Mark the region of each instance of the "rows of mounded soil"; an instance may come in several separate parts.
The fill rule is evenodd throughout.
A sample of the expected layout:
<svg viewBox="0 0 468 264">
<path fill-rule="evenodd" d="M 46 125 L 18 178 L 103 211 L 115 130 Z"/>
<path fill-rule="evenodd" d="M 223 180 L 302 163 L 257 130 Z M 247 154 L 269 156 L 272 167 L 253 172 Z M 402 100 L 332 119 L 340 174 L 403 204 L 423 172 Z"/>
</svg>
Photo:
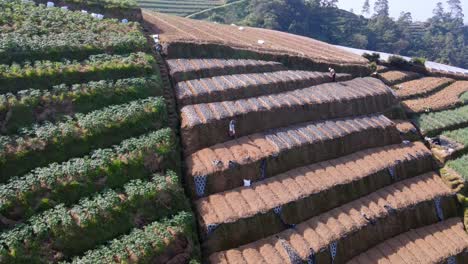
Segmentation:
<svg viewBox="0 0 468 264">
<path fill-rule="evenodd" d="M 258 73 L 276 71 L 284 70 L 286 69 L 281 63 L 269 61 L 263 61 L 247 59 L 170 59 L 166 61 L 170 69 L 170 73 L 173 80 L 177 82 L 202 78 L 207 78 L 217 76 L 228 75 L 234 73 L 238 74 L 247 73 Z"/>
<path fill-rule="evenodd" d="M 328 83 L 293 91 L 238 100 L 184 106 L 181 110 L 181 127 L 182 141 L 186 155 L 198 150 L 230 139 L 228 131 L 229 125 L 233 119 L 236 124 L 236 136 L 243 136 L 273 128 L 307 121 L 363 115 L 385 111 L 397 102 L 390 89 L 374 78 L 359 78 L 350 81 L 337 83 Z"/>
<path fill-rule="evenodd" d="M 206 239 L 202 246 L 211 252 L 224 250 L 254 241 L 263 237 L 282 231 L 284 224 L 298 224 L 314 216 L 373 192 L 383 187 L 390 185 L 396 181 L 413 177 L 432 170 L 433 166 L 431 154 L 423 144 L 417 143 L 413 145 L 404 145 L 400 144 L 364 150 L 332 160 L 325 161 L 294 169 L 259 182 L 255 182 L 251 187 L 240 187 L 199 199 L 195 202 L 199 216 L 199 222 L 202 227 L 202 236 Z M 276 216 L 274 209 L 281 207 L 281 220 Z M 214 231 L 209 230 L 209 226 L 217 226 Z M 264 223 L 269 223 L 268 228 L 263 228 Z M 325 199 L 328 203 L 319 203 Z"/>
<path fill-rule="evenodd" d="M 381 263 L 466 263 L 468 260 L 468 236 L 459 218 L 452 218 L 442 222 L 413 230 L 398 236 L 376 246 L 370 250 L 352 259 L 349 263 L 354 264 Z"/>
<path fill-rule="evenodd" d="M 193 197 L 201 196 L 219 192 L 242 186 L 244 179 L 256 181 L 284 172 L 289 169 L 317 162 L 335 158 L 368 148 L 383 146 L 402 142 L 394 123 L 382 115 L 374 115 L 354 118 L 307 123 L 250 135 L 200 150 L 191 155 L 186 157 L 186 182 Z M 204 182 L 204 193 L 197 191 L 196 185 L 202 178 Z"/>
<path fill-rule="evenodd" d="M 295 263 L 313 258 L 319 263 L 342 263 L 354 256 L 379 243 L 415 228 L 436 223 L 441 220 L 440 216 L 451 218 L 457 215 L 457 208 L 452 192 L 435 173 L 430 173 L 399 182 L 379 190 L 371 194 L 312 218 L 280 233 L 237 248 L 212 254 L 209 259 L 211 263 L 248 263 L 252 261 L 259 263 L 263 262 L 272 263 Z M 440 202 L 440 209 L 436 211 L 436 205 Z"/>
<path fill-rule="evenodd" d="M 464 93 L 468 91 L 468 81 L 458 81 L 429 96 L 403 101 L 403 105 L 408 113 L 420 113 L 430 111 L 437 111 L 449 109 L 458 106 L 462 105 L 464 103 L 460 100 L 460 96 Z"/>
<path fill-rule="evenodd" d="M 385 241 L 410 230 L 433 224 L 456 215 L 458 210 L 454 194 L 434 171 L 434 163 L 429 150 L 421 143 L 401 140 L 403 135 L 415 129 L 401 122 L 395 123 L 384 115 L 397 105 L 396 94 L 379 79 L 363 78 L 334 82 L 327 78 L 327 70 L 318 65 L 322 62 L 336 63 L 340 60 L 351 65 L 353 55 L 346 54 L 338 59 L 335 50 L 318 45 L 306 45 L 307 41 L 302 42 L 281 33 L 259 30 L 256 36 L 251 35 L 254 29 L 198 22 L 145 12 L 155 31 L 161 33 L 161 40 L 170 63 L 181 120 L 181 134 L 185 159 L 185 183 L 197 212 L 204 261 L 215 263 L 343 263 Z M 281 61 L 286 69 L 259 70 L 253 65 L 221 71 L 221 51 L 228 51 L 227 58 L 252 58 L 264 60 L 256 63 L 260 69 L 266 60 Z M 316 61 L 317 65 L 308 69 L 291 67 L 291 60 L 278 56 L 257 56 L 261 53 L 298 55 L 293 49 Z M 394 79 L 400 83 L 420 76 L 409 73 Z M 353 68 L 335 67 L 339 73 L 353 73 Z M 212 53 L 207 52 L 206 46 L 214 49 Z M 218 58 L 204 61 L 199 58 Z M 283 47 L 274 47 L 279 43 L 284 43 Z"/>
<path fill-rule="evenodd" d="M 268 30 L 248 27 L 241 27 L 217 24 L 209 22 L 194 20 L 161 14 L 143 10 L 143 15 L 145 20 L 153 25 L 152 29 L 156 32 L 164 32 L 161 35 L 161 40 L 167 47 L 168 56 L 177 58 L 180 54 L 178 48 L 186 44 L 188 48 L 192 47 L 199 54 L 187 54 L 191 57 L 196 57 L 202 55 L 201 52 L 206 52 L 210 49 L 203 49 L 203 45 L 217 48 L 222 47 L 227 48 L 234 55 L 239 56 L 248 51 L 252 51 L 257 53 L 278 56 L 288 55 L 307 60 L 311 60 L 317 64 L 323 64 L 321 69 L 325 70 L 331 65 L 337 67 L 355 66 L 364 68 L 368 61 L 357 55 L 350 53 L 326 43 L 309 38 L 277 31 Z M 216 55 L 226 57 L 226 54 L 221 53 Z M 233 49 L 238 51 L 232 52 Z M 206 56 L 210 54 L 202 54 Z"/>
</svg>

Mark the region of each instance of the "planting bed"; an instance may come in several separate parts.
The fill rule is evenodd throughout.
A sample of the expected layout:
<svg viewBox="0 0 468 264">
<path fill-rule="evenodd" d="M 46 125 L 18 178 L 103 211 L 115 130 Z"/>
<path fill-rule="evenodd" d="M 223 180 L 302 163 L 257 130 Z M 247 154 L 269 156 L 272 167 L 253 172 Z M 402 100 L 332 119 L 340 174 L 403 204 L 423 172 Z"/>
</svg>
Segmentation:
<svg viewBox="0 0 468 264">
<path fill-rule="evenodd" d="M 329 74 L 318 72 L 296 71 L 278 71 L 271 73 L 243 74 L 239 74 L 223 76 L 186 81 L 177 83 L 175 87 L 176 95 L 180 105 L 185 105 L 235 100 L 269 94 L 273 94 L 298 89 L 329 82 L 330 78 Z M 346 81 L 351 79 L 351 75 L 347 74 L 337 74 L 336 81 Z"/>
<path fill-rule="evenodd" d="M 394 85 L 412 80 L 417 79 L 421 77 L 418 73 L 405 71 L 390 71 L 382 73 L 379 73 L 378 77 L 385 83 L 385 84 L 393 86 Z"/>
<path fill-rule="evenodd" d="M 242 136 L 268 129 L 311 120 L 345 117 L 355 115 L 364 115 L 387 110 L 396 103 L 391 90 L 376 79 L 368 78 L 363 78 L 342 83 L 324 84 L 294 91 L 239 100 L 186 106 L 181 109 L 181 130 L 183 145 L 187 155 L 197 150 L 217 143 L 226 141 L 230 139 L 228 131 L 229 125 L 232 120 L 236 120 L 236 136 Z"/>
<path fill-rule="evenodd" d="M 184 56 L 196 57 L 206 53 L 205 57 L 211 53 L 211 58 L 217 50 L 224 50 L 217 55 L 226 58 L 230 53 L 234 56 L 242 56 L 243 53 L 247 54 L 253 52 L 258 54 L 258 56 L 266 55 L 275 57 L 288 56 L 296 57 L 300 61 L 312 61 L 324 71 L 331 65 L 337 68 L 346 68 L 353 69 L 357 71 L 369 71 L 363 68 L 367 65 L 367 60 L 357 55 L 349 53 L 331 45 L 309 38 L 276 31 L 246 27 L 240 28 L 236 26 L 221 25 L 209 22 L 192 20 L 143 10 L 143 17 L 150 25 L 153 32 L 164 32 L 161 35 L 161 40 L 166 47 L 169 57 L 176 58 L 184 58 Z M 196 53 L 183 52 L 183 48 L 189 50 L 193 48 Z"/>
<path fill-rule="evenodd" d="M 468 91 L 468 81 L 458 81 L 437 92 L 432 95 L 426 97 L 414 99 L 403 101 L 403 105 L 409 113 L 420 113 L 430 111 L 439 111 L 449 109 L 463 104 L 459 97 L 464 93 Z"/>
<path fill-rule="evenodd" d="M 386 263 L 468 263 L 468 257 L 467 253 L 468 247 L 468 236 L 464 228 L 460 218 L 452 218 L 439 223 L 425 227 L 413 230 L 386 241 L 351 260 L 349 264 Z"/>
<path fill-rule="evenodd" d="M 402 100 L 410 99 L 430 94 L 439 91 L 454 82 L 454 80 L 449 78 L 429 77 L 425 77 L 423 78 L 403 83 L 397 85 L 397 91 L 398 97 Z"/>
<path fill-rule="evenodd" d="M 418 129 L 406 120 L 390 120 L 384 115 L 404 119 L 406 114 L 397 115 L 394 110 L 399 107 L 397 94 L 380 80 L 369 78 L 356 78 L 360 62 L 351 55 L 338 55 L 332 48 L 328 49 L 312 40 L 271 31 L 220 25 L 177 18 L 145 11 L 144 16 L 152 32 L 159 34 L 169 66 L 181 121 L 181 140 L 185 157 L 185 184 L 196 209 L 204 261 L 211 263 L 343 263 L 384 241 L 413 229 L 429 225 L 456 215 L 458 211 L 454 194 L 434 171 L 436 167 L 430 151 L 420 142 L 411 142 L 420 139 Z M 402 82 L 421 76 L 414 73 L 403 74 L 392 81 Z M 327 70 L 330 65 L 338 72 L 338 82 L 332 83 Z"/>
<path fill-rule="evenodd" d="M 319 263 L 341 263 L 380 242 L 419 226 L 433 224 L 439 221 L 434 200 L 439 200 L 441 204 L 441 213 L 446 217 L 452 217 L 456 215 L 456 205 L 450 190 L 435 173 L 430 173 L 403 181 L 379 190 L 370 195 L 339 207 L 299 224 L 294 228 L 241 247 L 213 254 L 209 258 L 212 263 L 242 263 L 247 259 L 259 262 L 278 263 L 297 263 L 296 260 L 305 261 L 312 257 Z M 332 248 L 336 250 L 336 254 L 331 254 Z"/>
<path fill-rule="evenodd" d="M 163 13 L 181 16 L 187 16 L 208 9 L 214 8 L 218 6 L 222 5 L 226 2 L 223 0 L 137 0 L 140 7 L 143 8 L 152 10 Z"/>
<path fill-rule="evenodd" d="M 199 245 L 193 216 L 179 177 L 181 169 L 176 133 L 170 126 L 168 112 L 174 111 L 167 76 L 160 74 L 159 69 L 164 63 L 151 54 L 147 39 L 138 23 L 107 19 L 111 15 L 123 15 L 129 19 L 138 17 L 133 1 L 99 0 L 76 0 L 55 1 L 56 6 L 68 6 L 69 10 L 16 0 L 0 0 L 0 233 L 0 263 L 113 263 L 184 263 L 200 260 Z M 91 12 L 104 13 L 105 19 L 92 17 Z M 81 9 L 90 11 L 84 14 Z"/>
<path fill-rule="evenodd" d="M 306 123 L 247 136 L 210 147 L 196 152 L 186 158 L 187 173 L 186 182 L 193 196 L 200 195 L 196 190 L 195 185 L 200 177 L 204 177 L 205 181 L 204 194 L 206 195 L 231 189 L 242 185 L 243 179 L 247 179 L 255 181 L 284 172 L 291 168 L 302 166 L 312 163 L 334 158 L 367 148 L 382 146 L 401 142 L 400 137 L 393 123 L 382 115 Z M 261 174 L 262 166 L 264 170 Z"/>
<path fill-rule="evenodd" d="M 257 240 L 268 235 L 272 235 L 283 230 L 285 226 L 275 214 L 274 209 L 281 207 L 281 219 L 288 224 L 297 224 L 319 214 L 373 192 L 396 181 L 416 176 L 429 171 L 433 169 L 431 154 L 423 144 L 417 142 L 413 145 L 394 145 L 357 152 L 350 155 L 304 167 L 298 168 L 254 184 L 250 187 L 241 187 L 199 199 L 195 203 L 200 216 L 199 221 L 203 236 L 206 240 L 203 245 L 205 249 L 211 252 L 224 250 Z M 217 226 L 216 230 L 208 234 L 208 226 Z M 269 223 L 268 229 L 261 227 L 265 223 Z M 327 204 L 320 204 L 320 200 L 327 200 Z"/>
</svg>

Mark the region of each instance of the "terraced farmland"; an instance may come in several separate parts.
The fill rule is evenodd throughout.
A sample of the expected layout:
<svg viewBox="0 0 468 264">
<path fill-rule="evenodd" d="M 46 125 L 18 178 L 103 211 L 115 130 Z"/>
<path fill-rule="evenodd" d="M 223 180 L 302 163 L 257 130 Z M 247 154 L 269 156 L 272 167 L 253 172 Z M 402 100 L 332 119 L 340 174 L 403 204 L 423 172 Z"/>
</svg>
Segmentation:
<svg viewBox="0 0 468 264">
<path fill-rule="evenodd" d="M 97 18 L 90 14 L 16 0 L 0 0 L 0 168 L 0 263 L 169 263 L 185 263 L 199 259 L 198 240 L 194 224 L 195 220 L 180 182 L 180 161 L 171 112 L 170 89 L 160 71 L 163 61 L 151 52 L 139 23 Z M 133 8 L 132 1 L 62 1 L 57 6 L 66 3 L 88 10 L 99 6 L 112 9 L 115 14 Z"/>
<path fill-rule="evenodd" d="M 416 129 L 405 121 L 389 119 L 386 115 L 399 105 L 397 94 L 380 80 L 368 77 L 358 78 L 356 73 L 363 65 L 347 54 L 340 55 L 330 52 L 326 60 L 342 61 L 346 66 L 338 68 L 338 79 L 335 83 L 320 65 L 323 50 L 334 51 L 325 44 L 303 52 L 303 59 L 316 64 L 306 70 L 305 63 L 298 70 L 293 58 L 298 54 L 287 49 L 296 42 L 292 36 L 280 41 L 276 32 L 254 29 L 265 42 L 256 47 L 244 33 L 250 29 L 229 28 L 145 11 L 143 15 L 155 33 L 160 31 L 177 101 L 185 166 L 185 185 L 196 210 L 204 262 L 216 263 L 344 263 L 372 251 L 375 245 L 393 243 L 396 236 L 408 236 L 417 240 L 411 233 L 416 229 L 438 237 L 442 241 L 449 238 L 440 236 L 436 229 L 454 228 L 456 236 L 447 231 L 457 242 L 444 244 L 445 249 L 431 252 L 430 257 L 441 261 L 455 259 L 462 263 L 467 262 L 468 236 L 463 230 L 454 191 L 446 185 L 438 173 L 430 150 L 420 142 L 403 141 L 402 135 Z M 420 74 L 409 73 L 388 82 L 396 83 L 418 78 Z M 382 258 L 394 257 L 393 251 L 382 252 Z M 224 42 L 216 40 L 221 32 L 229 38 Z M 217 52 L 232 49 L 223 58 Z M 218 51 L 208 52 L 202 45 L 209 46 Z M 283 42 L 285 50 L 274 46 Z M 269 52 L 276 52 L 276 56 L 263 56 Z M 417 257 L 423 264 L 427 258 Z M 295 52 L 303 47 L 297 46 Z"/>
<path fill-rule="evenodd" d="M 223 0 L 137 0 L 140 7 L 146 9 L 172 15 L 182 16 L 186 16 L 209 9 L 222 5 L 227 1 Z"/>
</svg>

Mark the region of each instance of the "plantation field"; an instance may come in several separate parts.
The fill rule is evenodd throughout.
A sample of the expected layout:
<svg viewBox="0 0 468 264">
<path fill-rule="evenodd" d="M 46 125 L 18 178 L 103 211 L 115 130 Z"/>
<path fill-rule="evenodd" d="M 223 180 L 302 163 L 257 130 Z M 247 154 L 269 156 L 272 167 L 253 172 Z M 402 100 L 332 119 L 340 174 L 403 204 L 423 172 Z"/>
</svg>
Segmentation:
<svg viewBox="0 0 468 264">
<path fill-rule="evenodd" d="M 224 4 L 226 0 L 137 0 L 140 7 L 163 13 L 174 15 L 183 16 L 187 16 L 201 11 L 219 6 Z"/>
<path fill-rule="evenodd" d="M 461 176 L 462 176 L 465 181 L 468 181 L 468 155 L 465 155 L 453 161 L 449 161 L 447 164 L 448 167 L 452 169 L 456 172 Z"/>
<path fill-rule="evenodd" d="M 421 130 L 424 135 L 434 136 L 440 133 L 445 130 L 451 130 L 466 126 L 468 125 L 468 106 L 464 106 L 455 109 L 437 112 L 422 114 L 416 117 L 414 121 Z"/>
<path fill-rule="evenodd" d="M 0 253 L 0 263 L 109 263 L 117 260 L 121 263 L 162 263 L 178 261 L 185 263 L 199 258 L 198 240 L 192 213 L 179 178 L 180 168 L 176 133 L 170 126 L 170 103 L 166 97 L 168 89 L 159 72 L 160 61 L 152 54 L 140 24 L 112 19 L 100 19 L 79 11 L 71 11 L 79 7 L 89 11 L 98 8 L 117 10 L 132 9 L 137 5 L 134 1 L 103 0 L 63 1 L 57 5 L 68 4 L 73 6 L 70 10 L 15 0 L 0 0 Z"/>
<path fill-rule="evenodd" d="M 269 55 L 273 57 L 284 56 L 296 56 L 298 61 L 310 60 L 314 62 L 314 67 L 319 67 L 325 72 L 331 64 L 336 70 L 361 71 L 366 71 L 367 60 L 360 56 L 349 53 L 326 43 L 309 38 L 282 32 L 248 27 L 241 27 L 229 25 L 222 25 L 204 21 L 194 20 L 152 12 L 148 10 L 143 10 L 143 16 L 146 21 L 151 24 L 155 32 L 164 32 L 161 36 L 161 41 L 168 45 L 168 50 L 169 56 L 185 56 L 196 57 L 198 53 L 210 57 L 225 56 L 234 49 L 239 50 L 238 54 L 253 52 L 263 55 Z M 231 47 L 225 53 L 221 48 L 227 46 Z M 184 47 L 187 47 L 187 54 L 178 51 L 184 51 Z M 193 51 L 189 50 L 194 47 Z"/>
</svg>

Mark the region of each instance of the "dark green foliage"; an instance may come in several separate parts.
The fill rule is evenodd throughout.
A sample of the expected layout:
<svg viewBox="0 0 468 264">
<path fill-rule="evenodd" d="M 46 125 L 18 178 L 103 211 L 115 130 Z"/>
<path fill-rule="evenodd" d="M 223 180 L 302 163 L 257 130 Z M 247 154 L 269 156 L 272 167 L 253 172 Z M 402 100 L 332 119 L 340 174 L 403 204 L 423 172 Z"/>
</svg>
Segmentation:
<svg viewBox="0 0 468 264">
<path fill-rule="evenodd" d="M 415 65 L 422 66 L 424 67 L 425 65 L 426 59 L 424 58 L 418 57 L 414 57 L 411 59 L 411 63 Z"/>
<path fill-rule="evenodd" d="M 93 149 L 108 147 L 118 143 L 124 139 L 139 135 L 165 126 L 167 117 L 165 102 L 160 96 L 151 98 L 134 101 L 127 104 L 110 106 L 87 114 L 78 114 L 66 121 L 55 124 L 50 123 L 34 127 L 30 129 L 23 129 L 22 134 L 8 137 L 0 137 L 0 181 L 4 182 L 11 177 L 22 174 L 38 166 L 44 166 L 51 162 L 61 162 L 73 157 L 77 157 L 88 154 Z"/>
<path fill-rule="evenodd" d="M 64 84 L 68 85 L 104 79 L 114 79 L 136 77 L 152 73 L 153 69 L 154 58 L 148 54 L 139 52 L 128 55 L 111 55 L 103 54 L 90 56 L 87 60 L 81 62 L 64 60 L 60 61 L 37 61 L 30 63 L 6 65 L 0 64 L 0 93 L 16 92 L 33 87 L 37 89 L 46 89 L 54 85 Z"/>
<path fill-rule="evenodd" d="M 33 216 L 27 223 L 19 225 L 15 228 L 0 234 L 0 262 L 5 263 L 22 262 L 29 261 L 34 263 L 45 262 L 53 257 L 57 260 L 65 260 L 82 253 L 104 242 L 117 236 L 128 232 L 135 227 L 141 227 L 159 219 L 173 215 L 177 212 L 188 207 L 187 201 L 177 177 L 173 172 L 166 175 L 155 175 L 151 181 L 133 180 L 126 184 L 121 192 L 107 190 L 90 198 L 84 198 L 77 204 L 69 208 L 62 204 L 41 214 Z M 61 256 L 56 256 L 59 251 Z"/>
<path fill-rule="evenodd" d="M 33 123 L 45 121 L 61 121 L 65 115 L 73 115 L 76 113 L 87 113 L 100 108 L 110 105 L 126 103 L 133 100 L 162 95 L 162 84 L 159 76 L 155 75 L 150 77 L 135 78 L 93 82 L 73 85 L 61 85 L 55 86 L 50 90 L 42 90 L 32 89 L 20 91 L 18 94 L 8 94 L 0 95 L 0 117 L 4 117 L 0 121 L 1 132 L 7 134 L 16 133 L 19 128 L 30 125 Z"/>
<path fill-rule="evenodd" d="M 388 59 L 388 63 L 393 66 L 398 68 L 402 68 L 410 65 L 410 62 L 409 62 L 403 58 L 399 56 L 390 56 Z"/>
<path fill-rule="evenodd" d="M 193 238 L 193 226 L 194 218 L 190 213 L 184 212 L 180 212 L 171 219 L 165 219 L 161 221 L 153 223 L 141 229 L 135 229 L 129 234 L 113 240 L 109 244 L 87 252 L 82 257 L 73 258 L 72 263 L 79 264 L 112 263 L 115 259 L 119 259 L 121 263 L 128 263 L 130 258 L 129 250 L 133 254 L 131 263 L 150 263 L 152 259 L 163 253 L 174 243 L 182 243 L 175 240 L 186 241 L 188 247 L 190 243 L 194 243 Z M 137 260 L 134 259 L 136 256 Z"/>
<path fill-rule="evenodd" d="M 86 196 L 106 188 L 119 188 L 131 179 L 145 178 L 162 168 L 171 168 L 176 169 L 172 163 L 176 150 L 174 137 L 170 129 L 163 129 L 137 138 L 128 139 L 109 149 L 101 149 L 94 151 L 91 155 L 80 158 L 75 158 L 61 164 L 55 163 L 43 168 L 39 168 L 21 177 L 12 179 L 7 183 L 0 186 L 0 214 L 15 221 L 23 221 L 34 214 L 52 207 L 62 202 L 68 206 L 78 201 L 80 197 Z"/>
</svg>

